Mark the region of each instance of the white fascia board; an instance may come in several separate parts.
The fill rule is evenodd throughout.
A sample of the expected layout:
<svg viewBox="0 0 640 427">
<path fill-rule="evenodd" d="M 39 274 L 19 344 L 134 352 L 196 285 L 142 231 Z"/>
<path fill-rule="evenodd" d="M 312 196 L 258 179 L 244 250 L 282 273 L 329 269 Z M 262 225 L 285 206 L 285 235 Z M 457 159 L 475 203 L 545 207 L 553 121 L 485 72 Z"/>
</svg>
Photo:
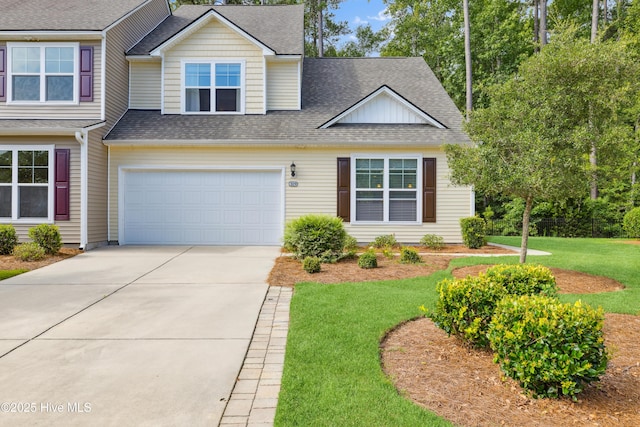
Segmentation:
<svg viewBox="0 0 640 427">
<path fill-rule="evenodd" d="M 293 147 L 302 149 L 312 147 L 337 147 L 341 148 L 350 147 L 378 147 L 382 148 L 417 147 L 427 147 L 438 148 L 447 141 L 427 142 L 420 140 L 408 141 L 405 139 L 390 139 L 382 141 L 352 142 L 344 142 L 343 140 L 333 139 L 306 141 L 302 142 L 298 139 L 284 140 L 260 139 L 235 140 L 223 139 L 176 140 L 170 139 L 164 140 L 152 139 L 150 140 L 103 140 L 104 146 L 119 147 L 136 147 L 140 148 L 157 147 L 201 147 L 205 146 L 226 147 L 261 147 L 263 146 L 289 148 Z"/>
<path fill-rule="evenodd" d="M 129 55 L 125 57 L 128 62 L 160 62 L 161 60 L 162 59 L 158 56 L 140 55 Z"/>
<path fill-rule="evenodd" d="M 0 31 L 0 38 L 9 41 L 26 41 L 31 42 L 52 40 L 59 41 L 65 41 L 98 40 L 102 38 L 102 31 L 33 31 Z"/>
<path fill-rule="evenodd" d="M 299 61 L 302 59 L 302 55 L 274 55 L 270 56 L 267 56 L 267 61 L 270 62 L 280 62 L 278 61 L 287 62 Z"/>
<path fill-rule="evenodd" d="M 211 10 L 205 14 L 175 35 L 160 45 L 150 52 L 150 56 L 159 56 L 165 50 L 170 48 L 180 41 L 187 37 L 204 26 L 209 23 L 212 18 L 215 18 L 235 32 L 258 47 L 263 50 L 263 55 L 276 55 L 276 52 L 224 17 L 219 13 L 214 10 Z"/>
<path fill-rule="evenodd" d="M 325 129 L 330 127 L 338 122 L 343 118 L 383 93 L 388 95 L 402 104 L 407 108 L 433 126 L 439 129 L 446 129 L 446 127 L 435 119 L 398 94 L 386 85 L 384 85 L 355 104 L 330 120 L 321 126 L 320 129 Z"/>
</svg>

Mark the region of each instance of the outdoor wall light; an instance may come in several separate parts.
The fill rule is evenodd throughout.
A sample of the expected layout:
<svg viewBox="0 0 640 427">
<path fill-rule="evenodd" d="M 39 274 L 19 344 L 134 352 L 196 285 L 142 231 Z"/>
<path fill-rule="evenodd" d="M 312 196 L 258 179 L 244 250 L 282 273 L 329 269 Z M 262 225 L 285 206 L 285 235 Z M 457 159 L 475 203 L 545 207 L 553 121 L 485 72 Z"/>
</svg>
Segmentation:
<svg viewBox="0 0 640 427">
<path fill-rule="evenodd" d="M 296 176 L 296 166 L 294 162 L 292 162 L 290 166 L 290 173 L 292 178 L 295 178 Z"/>
</svg>

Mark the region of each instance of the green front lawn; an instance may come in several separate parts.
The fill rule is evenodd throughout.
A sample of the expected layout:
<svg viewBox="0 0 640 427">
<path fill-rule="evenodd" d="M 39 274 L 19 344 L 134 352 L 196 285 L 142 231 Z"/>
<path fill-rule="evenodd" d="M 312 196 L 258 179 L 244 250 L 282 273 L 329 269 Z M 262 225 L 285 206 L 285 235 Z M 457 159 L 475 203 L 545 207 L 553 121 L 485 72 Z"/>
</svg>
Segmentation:
<svg viewBox="0 0 640 427">
<path fill-rule="evenodd" d="M 0 270 L 0 280 L 2 280 L 21 274 L 28 271 L 28 270 L 19 269 L 17 270 Z"/>
<path fill-rule="evenodd" d="M 284 372 L 276 417 L 276 426 L 383 426 L 452 425 L 445 420 L 403 398 L 381 371 L 379 360 L 379 342 L 388 330 L 400 323 L 420 315 L 419 305 L 434 308 L 436 298 L 435 285 L 441 278 L 450 277 L 450 271 L 440 271 L 428 277 L 391 281 L 326 285 L 311 283 L 297 284 L 291 306 L 291 316 Z M 626 290 L 609 294 L 583 295 L 582 299 L 593 305 L 602 305 L 608 312 L 640 314 L 640 278 L 637 273 L 640 262 L 640 246 L 596 239 L 575 239 L 531 238 L 530 248 L 553 252 L 552 256 L 529 256 L 529 262 L 612 277 L 627 286 Z M 452 266 L 505 262 L 516 263 L 518 257 L 481 258 L 473 257 L 453 260 Z M 500 238 L 490 239 L 499 243 L 519 245 L 518 238 Z M 563 295 L 565 301 L 578 299 L 577 295 Z"/>
</svg>

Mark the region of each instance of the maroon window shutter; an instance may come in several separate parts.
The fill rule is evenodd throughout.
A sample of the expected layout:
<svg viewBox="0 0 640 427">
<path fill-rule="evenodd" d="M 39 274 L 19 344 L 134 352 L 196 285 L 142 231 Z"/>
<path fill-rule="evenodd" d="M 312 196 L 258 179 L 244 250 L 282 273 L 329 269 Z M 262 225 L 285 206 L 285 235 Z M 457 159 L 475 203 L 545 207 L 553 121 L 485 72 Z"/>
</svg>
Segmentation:
<svg viewBox="0 0 640 427">
<path fill-rule="evenodd" d="M 350 222 L 350 158 L 337 158 L 337 216 L 343 219 L 344 222 Z"/>
<path fill-rule="evenodd" d="M 69 191 L 70 169 L 70 149 L 56 149 L 55 152 L 55 204 L 55 220 L 70 220 L 70 197 Z"/>
<path fill-rule="evenodd" d="M 423 216 L 422 222 L 436 222 L 436 158 L 424 158 L 423 161 Z"/>
<path fill-rule="evenodd" d="M 83 102 L 89 102 L 93 101 L 93 47 L 87 46 L 80 46 L 80 70 L 79 79 L 80 101 Z"/>
<path fill-rule="evenodd" d="M 5 45 L 0 45 L 0 101 L 6 101 L 6 97 L 7 65 L 7 49 Z"/>
</svg>

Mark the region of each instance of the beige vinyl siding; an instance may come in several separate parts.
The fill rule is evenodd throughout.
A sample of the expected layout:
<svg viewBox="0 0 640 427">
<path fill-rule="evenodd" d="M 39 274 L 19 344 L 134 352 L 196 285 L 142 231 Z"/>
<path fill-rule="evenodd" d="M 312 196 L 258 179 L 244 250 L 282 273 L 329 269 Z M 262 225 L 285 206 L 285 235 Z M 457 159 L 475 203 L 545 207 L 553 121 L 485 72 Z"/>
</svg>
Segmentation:
<svg viewBox="0 0 640 427">
<path fill-rule="evenodd" d="M 130 95 L 129 108 L 134 109 L 148 109 L 161 110 L 161 62 L 130 62 Z"/>
<path fill-rule="evenodd" d="M 284 168 L 289 183 L 289 166 L 293 160 L 297 166 L 297 187 L 285 186 L 285 219 L 289 220 L 310 213 L 336 214 L 337 157 L 349 157 L 353 153 L 388 154 L 417 154 L 416 149 L 406 149 L 365 151 L 361 148 L 324 149 L 224 148 L 157 148 L 111 147 L 110 192 L 110 240 L 118 240 L 118 174 L 120 166 L 145 166 L 197 168 Z M 452 187 L 447 178 L 446 158 L 442 150 L 422 151 L 423 157 L 437 157 L 437 222 L 417 225 L 383 225 L 367 226 L 346 224 L 347 231 L 361 242 L 371 242 L 377 235 L 394 233 L 399 242 L 417 243 L 424 234 L 438 234 L 448 242 L 461 242 L 459 218 L 469 216 L 471 199 L 469 187 Z"/>
<path fill-rule="evenodd" d="M 108 131 L 124 113 L 128 107 L 129 95 L 129 64 L 125 58 L 124 53 L 139 41 L 168 16 L 169 12 L 166 1 L 162 0 L 153 0 L 129 16 L 107 32 L 106 37 L 107 52 L 106 67 L 106 131 Z"/>
<path fill-rule="evenodd" d="M 300 104 L 299 61 L 283 62 L 278 61 L 276 62 L 267 62 L 267 110 L 300 110 Z"/>
<path fill-rule="evenodd" d="M 182 87 L 182 69 L 181 60 L 209 60 L 222 59 L 245 60 L 245 82 L 244 93 L 246 114 L 264 114 L 264 58 L 260 48 L 213 17 L 208 23 L 167 51 L 164 58 L 165 75 L 164 86 L 165 91 L 164 108 L 164 114 L 181 114 Z"/>
<path fill-rule="evenodd" d="M 88 170 L 87 217 L 87 246 L 90 247 L 107 243 L 107 202 L 108 184 L 107 171 L 107 147 L 102 143 L 101 136 L 102 128 L 90 133 L 88 140 Z"/>
<path fill-rule="evenodd" d="M 55 105 L 22 105 L 4 102 L 0 102 L 0 119 L 99 119 L 101 116 L 101 94 L 100 90 L 101 72 L 102 66 L 101 62 L 102 54 L 100 41 L 83 41 L 78 45 L 83 46 L 91 46 L 94 50 L 94 58 L 93 71 L 94 75 L 93 98 L 93 102 L 79 102 L 78 104 L 70 105 L 59 104 Z M 47 43 L 51 42 L 47 39 Z"/>
<path fill-rule="evenodd" d="M 0 145 L 55 145 L 55 149 L 70 149 L 70 221 L 56 221 L 55 224 L 59 227 L 64 245 L 79 245 L 80 241 L 80 166 L 81 159 L 80 154 L 80 146 L 74 137 L 37 137 L 0 137 Z M 16 222 L 14 225 L 18 234 L 20 241 L 28 241 L 28 229 L 41 223 L 26 223 Z"/>
</svg>

